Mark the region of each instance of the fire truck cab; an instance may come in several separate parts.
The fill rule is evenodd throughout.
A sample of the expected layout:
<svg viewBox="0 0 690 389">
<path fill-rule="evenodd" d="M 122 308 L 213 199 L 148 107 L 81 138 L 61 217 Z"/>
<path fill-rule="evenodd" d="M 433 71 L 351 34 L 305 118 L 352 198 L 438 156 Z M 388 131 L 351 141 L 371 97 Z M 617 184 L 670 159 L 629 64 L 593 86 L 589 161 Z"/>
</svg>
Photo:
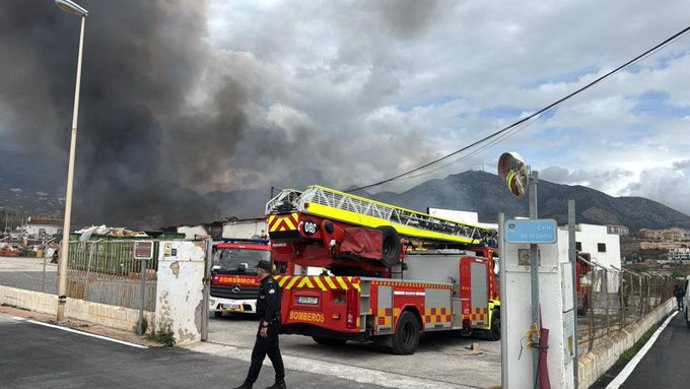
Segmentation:
<svg viewBox="0 0 690 389">
<path fill-rule="evenodd" d="M 252 314 L 256 313 L 256 301 L 259 285 L 259 281 L 257 277 L 257 265 L 260 259 L 271 260 L 271 254 L 270 247 L 267 240 L 228 240 L 222 243 L 215 244 L 213 248 L 210 293 L 210 309 L 216 317 L 221 317 L 225 313 L 245 313 Z"/>
</svg>

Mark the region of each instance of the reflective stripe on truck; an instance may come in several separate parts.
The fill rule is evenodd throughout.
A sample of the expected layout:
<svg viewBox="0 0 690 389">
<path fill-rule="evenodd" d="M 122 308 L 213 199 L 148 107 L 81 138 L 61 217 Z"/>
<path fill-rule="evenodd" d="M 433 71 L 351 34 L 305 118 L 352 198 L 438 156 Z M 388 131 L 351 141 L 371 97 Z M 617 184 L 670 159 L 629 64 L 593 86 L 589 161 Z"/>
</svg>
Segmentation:
<svg viewBox="0 0 690 389">
<path fill-rule="evenodd" d="M 361 292 L 360 281 L 359 277 L 323 276 L 297 276 L 279 275 L 274 277 L 278 282 L 280 287 L 286 290 L 289 290 L 293 288 L 298 288 L 321 289 L 322 291 L 333 290 L 346 290 L 353 289 Z"/>
</svg>

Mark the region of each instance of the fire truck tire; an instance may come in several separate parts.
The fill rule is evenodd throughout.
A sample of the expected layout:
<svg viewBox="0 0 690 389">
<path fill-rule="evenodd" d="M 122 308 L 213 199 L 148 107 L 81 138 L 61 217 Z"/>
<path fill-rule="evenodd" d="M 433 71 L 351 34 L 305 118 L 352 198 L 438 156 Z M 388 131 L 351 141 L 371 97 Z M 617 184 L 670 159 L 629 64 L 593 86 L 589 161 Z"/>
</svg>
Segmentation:
<svg viewBox="0 0 690 389">
<path fill-rule="evenodd" d="M 400 263 L 401 249 L 401 244 L 400 237 L 395 228 L 388 226 L 382 226 L 377 228 L 382 234 L 382 256 L 381 261 L 383 265 L 390 268 Z"/>
<path fill-rule="evenodd" d="M 315 336 L 312 336 L 312 339 L 317 343 L 323 345 L 334 346 L 338 346 L 343 345 L 347 342 L 346 341 L 345 339 L 338 339 Z"/>
<path fill-rule="evenodd" d="M 404 311 L 399 318 L 398 321 L 396 330 L 392 337 L 392 353 L 400 355 L 411 355 L 417 350 L 420 337 L 420 324 L 418 319 L 412 312 Z"/>
<path fill-rule="evenodd" d="M 220 311 L 214 311 L 214 317 L 218 318 L 222 317 L 222 312 Z"/>
<path fill-rule="evenodd" d="M 492 341 L 497 341 L 501 339 L 500 318 L 500 311 L 495 309 L 492 313 L 492 317 L 490 329 L 488 335 L 488 339 Z"/>
</svg>

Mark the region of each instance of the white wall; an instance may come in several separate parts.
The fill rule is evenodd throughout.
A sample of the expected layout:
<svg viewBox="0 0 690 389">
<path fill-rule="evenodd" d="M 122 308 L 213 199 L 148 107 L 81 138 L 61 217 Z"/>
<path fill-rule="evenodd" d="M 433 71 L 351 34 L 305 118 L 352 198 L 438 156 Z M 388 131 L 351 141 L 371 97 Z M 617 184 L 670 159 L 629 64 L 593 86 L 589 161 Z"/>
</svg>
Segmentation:
<svg viewBox="0 0 690 389">
<path fill-rule="evenodd" d="M 196 342 L 201 340 L 201 324 L 203 312 L 203 281 L 205 265 L 206 245 L 205 241 L 161 241 L 159 250 L 156 301 L 156 331 L 172 330 L 176 344 L 183 344 Z"/>
<path fill-rule="evenodd" d="M 208 236 L 208 232 L 206 230 L 203 226 L 181 226 L 177 228 L 177 232 L 181 234 L 184 233 L 185 235 L 185 239 L 189 240 L 193 240 L 199 237 Z"/>
<path fill-rule="evenodd" d="M 612 265 L 619 269 L 621 268 L 620 239 L 619 235 L 615 234 L 608 234 L 606 226 L 586 224 L 577 224 L 576 241 L 581 243 L 581 251 L 587 253 L 591 254 L 593 261 L 602 266 L 609 269 Z M 606 252 L 599 251 L 598 244 L 604 243 L 606 247 Z"/>
<path fill-rule="evenodd" d="M 261 219 L 250 219 L 246 220 L 241 220 L 228 222 L 224 223 L 222 231 L 222 237 L 226 239 L 257 239 L 258 236 L 261 239 L 267 239 L 267 224 L 265 220 Z"/>
<path fill-rule="evenodd" d="M 50 225 L 32 224 L 27 224 L 25 227 L 26 233 L 31 236 L 35 236 L 35 237 L 39 236 L 40 229 L 44 229 L 47 235 L 53 235 L 57 234 L 59 230 L 63 229 L 59 226 Z"/>
<path fill-rule="evenodd" d="M 573 360 L 568 347 L 567 339 L 572 333 L 574 314 L 572 299 L 572 281 L 568 259 L 568 232 L 558 228 L 557 244 L 539 245 L 541 260 L 539 268 L 539 289 L 543 327 L 550 330 L 549 338 L 548 363 L 551 387 L 555 389 L 572 389 L 574 385 L 573 372 Z M 525 343 L 524 337 L 531 324 L 531 283 L 530 266 L 522 266 L 518 264 L 518 250 L 529 250 L 529 245 L 506 244 L 505 263 L 506 290 L 502 292 L 506 315 L 502 320 L 502 325 L 506 325 L 507 334 L 506 339 L 507 349 L 502 351 L 506 353 L 508 377 L 506 379 L 506 388 L 532 388 L 532 350 L 524 348 L 520 356 L 520 350 Z"/>
<path fill-rule="evenodd" d="M 68 318 L 86 321 L 129 332 L 138 322 L 139 310 L 96 303 L 78 299 L 68 298 L 65 308 L 65 314 Z M 16 307 L 46 314 L 57 314 L 57 295 L 14 288 L 4 286 L 0 286 L 0 304 L 6 304 Z M 148 323 L 154 323 L 154 312 L 143 312 Z"/>
<path fill-rule="evenodd" d="M 476 226 L 494 229 L 498 228 L 497 224 L 486 223 L 482 223 L 478 221 L 478 214 L 477 212 L 446 209 L 429 207 L 427 210 L 427 213 L 432 216 L 448 220 L 471 225 Z"/>
</svg>

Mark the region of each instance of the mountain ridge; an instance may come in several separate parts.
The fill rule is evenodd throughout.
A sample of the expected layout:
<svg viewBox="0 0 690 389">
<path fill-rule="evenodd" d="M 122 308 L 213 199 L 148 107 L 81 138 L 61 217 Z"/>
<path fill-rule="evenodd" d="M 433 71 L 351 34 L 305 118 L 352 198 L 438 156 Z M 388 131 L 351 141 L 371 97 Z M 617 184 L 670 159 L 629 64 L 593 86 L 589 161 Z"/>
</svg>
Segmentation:
<svg viewBox="0 0 690 389">
<path fill-rule="evenodd" d="M 567 224 L 567 202 L 571 199 L 576 201 L 576 219 L 578 223 L 599 224 L 615 224 L 627 226 L 631 232 L 637 231 L 641 228 L 662 229 L 676 227 L 690 229 L 690 216 L 655 201 L 641 197 L 614 197 L 599 191 L 579 185 L 572 186 L 540 180 L 537 187 L 539 217 L 556 219 L 559 224 Z M 529 215 L 528 196 L 518 199 L 511 195 L 503 181 L 498 176 L 480 171 L 469 171 L 428 181 L 399 194 L 391 192 L 382 192 L 371 195 L 374 199 L 404 207 L 424 211 L 429 207 L 454 209 L 477 212 L 481 221 L 496 222 L 499 211 L 505 213 L 507 218 Z"/>
<path fill-rule="evenodd" d="M 633 233 L 641 228 L 660 229 L 676 227 L 690 229 L 690 216 L 652 200 L 634 196 L 614 197 L 586 186 L 558 184 L 540 179 L 538 186 L 538 199 L 539 217 L 556 219 L 559 224 L 567 224 L 567 200 L 576 200 L 576 219 L 577 223 L 625 225 Z M 528 215 L 528 196 L 519 199 L 512 196 L 501 179 L 493 174 L 475 170 L 450 175 L 441 179 L 431 179 L 400 193 L 385 191 L 375 193 L 359 192 L 358 195 L 402 207 L 426 212 L 428 207 L 443 208 L 477 212 L 481 222 L 496 222 L 499 212 L 503 212 L 507 218 Z M 63 185 L 53 167 L 42 169 L 28 169 L 18 163 L 6 163 L 17 155 L 5 154 L 0 169 L 0 207 L 31 213 L 35 216 L 60 216 L 64 210 Z M 224 192 L 218 191 L 202 194 L 188 190 L 178 206 L 149 224 L 192 224 L 209 221 L 209 217 L 218 220 L 232 216 L 243 218 L 257 217 L 263 214 L 265 204 L 269 199 L 269 190 L 250 189 Z M 199 212 L 193 220 L 187 220 L 190 214 L 180 209 L 191 203 L 205 204 L 204 212 Z M 121 215 L 121 220 L 76 220 L 77 223 L 100 224 L 120 224 L 125 221 L 126 216 Z M 132 216 L 130 224 L 138 224 Z M 157 225 L 147 225 L 153 228 Z"/>
</svg>

